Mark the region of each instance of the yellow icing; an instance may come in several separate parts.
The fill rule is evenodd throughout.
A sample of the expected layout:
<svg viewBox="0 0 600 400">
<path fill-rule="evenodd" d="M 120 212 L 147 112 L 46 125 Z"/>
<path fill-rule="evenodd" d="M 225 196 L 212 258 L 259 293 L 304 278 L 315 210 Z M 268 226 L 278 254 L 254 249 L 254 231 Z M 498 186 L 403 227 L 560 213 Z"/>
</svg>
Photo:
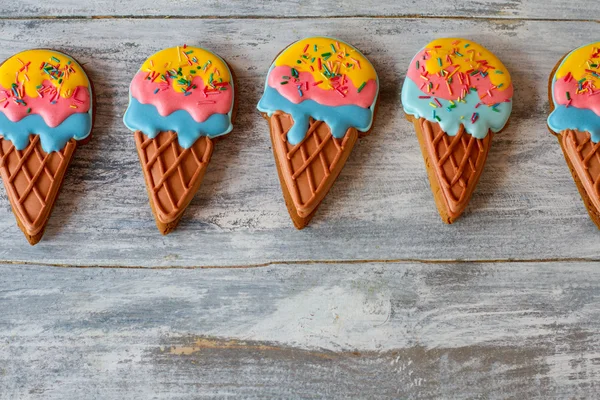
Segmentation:
<svg viewBox="0 0 600 400">
<path fill-rule="evenodd" d="M 35 49 L 21 52 L 11 57 L 0 66 L 0 85 L 8 89 L 14 84 L 20 85 L 22 84 L 27 95 L 31 97 L 38 97 L 38 87 L 46 80 L 51 82 L 56 88 L 60 88 L 59 93 L 61 97 L 68 98 L 72 96 L 76 87 L 81 86 L 89 88 L 89 81 L 83 69 L 70 57 L 62 53 L 56 51 L 43 49 Z M 42 63 L 46 63 L 46 67 L 59 68 L 51 74 L 40 68 Z M 26 68 L 22 68 L 28 63 L 30 63 Z"/>
<path fill-rule="evenodd" d="M 591 80 L 596 88 L 600 87 L 600 78 L 587 71 L 593 71 L 598 75 L 600 75 L 600 42 L 596 42 L 581 47 L 573 51 L 567 55 L 556 72 L 555 78 L 557 79 L 565 76 L 570 72 L 577 82 L 585 77 L 589 82 Z"/>
<path fill-rule="evenodd" d="M 432 41 L 426 47 L 431 57 L 426 62 L 426 70 L 430 73 L 439 73 L 452 65 L 457 67 L 458 71 L 464 72 L 481 69 L 482 65 L 478 61 L 486 60 L 490 66 L 496 67 L 486 71 L 492 84 L 498 87 L 498 90 L 504 90 L 508 88 L 511 82 L 510 74 L 506 68 L 498 58 L 491 52 L 484 47 L 470 40 L 455 38 L 444 38 Z M 446 59 L 449 54 L 451 63 Z"/>
<path fill-rule="evenodd" d="M 154 82 L 164 81 L 163 76 L 177 76 L 177 79 L 170 79 L 173 89 L 179 92 L 189 84 L 178 82 L 179 78 L 183 78 L 187 81 L 191 81 L 194 77 L 198 76 L 202 78 L 205 85 L 207 86 L 211 84 L 210 79 L 212 78 L 213 82 L 221 82 L 226 83 L 231 81 L 231 75 L 225 62 L 217 55 L 207 50 L 198 47 L 188 46 L 178 46 L 165 49 L 158 52 L 147 59 L 141 67 L 141 71 L 151 73 L 157 73 L 160 75 Z M 175 71 L 179 72 L 181 67 L 181 75 L 172 73 Z"/>
<path fill-rule="evenodd" d="M 275 61 L 275 66 L 289 66 L 294 68 L 299 72 L 310 72 L 316 82 L 322 81 L 324 82 L 318 85 L 321 89 L 332 89 L 328 82 L 328 77 L 323 74 L 325 67 L 329 69 L 333 68 L 334 72 L 344 75 L 351 80 L 355 87 L 359 87 L 364 83 L 370 80 L 377 80 L 377 74 L 371 63 L 357 50 L 347 43 L 334 39 L 322 37 L 311 37 L 299 41 L 291 45 L 280 54 Z M 322 70 L 318 68 L 318 60 L 321 59 Z M 327 57 L 327 53 L 331 53 L 330 57 Z"/>
</svg>

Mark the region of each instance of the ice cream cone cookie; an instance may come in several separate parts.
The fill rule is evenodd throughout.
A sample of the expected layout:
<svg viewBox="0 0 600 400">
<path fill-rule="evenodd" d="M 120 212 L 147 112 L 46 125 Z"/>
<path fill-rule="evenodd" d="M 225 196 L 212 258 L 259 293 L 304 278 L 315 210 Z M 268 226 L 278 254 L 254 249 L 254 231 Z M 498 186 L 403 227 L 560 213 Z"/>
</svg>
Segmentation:
<svg viewBox="0 0 600 400">
<path fill-rule="evenodd" d="M 167 234 L 174 229 L 201 184 L 213 151 L 213 139 L 231 132 L 235 115 L 235 96 L 233 75 L 227 63 L 217 55 L 205 49 L 185 45 L 164 49 L 148 58 L 134 77 L 130 87 L 130 102 L 124 117 L 124 124 L 134 132 L 135 141 L 143 172 L 151 206 L 158 228 L 162 234 Z"/>
<path fill-rule="evenodd" d="M 339 175 L 359 136 L 367 134 L 372 126 L 379 90 L 379 81 L 375 70 L 370 62 L 357 49 L 339 40 L 322 37 L 311 37 L 293 43 L 278 56 L 269 69 L 263 95 L 257 108 L 269 122 L 273 150 L 286 205 L 295 226 L 300 230 L 306 226 Z"/>
<path fill-rule="evenodd" d="M 61 52 L 44 49 L 22 51 L 0 64 L 0 171 L 7 195 L 18 224 L 32 246 L 41 240 L 66 172 L 78 143 L 90 137 L 94 116 L 92 86 L 83 68 L 71 57 Z"/>
<path fill-rule="evenodd" d="M 572 51 L 558 62 L 550 76 L 549 85 L 549 93 L 551 108 L 551 113 L 548 118 L 548 127 L 557 137 L 574 180 L 591 218 L 600 230 L 600 42 L 595 42 L 581 47 Z"/>
<path fill-rule="evenodd" d="M 512 109 L 513 86 L 508 71 L 498 58 L 483 46 L 465 39 L 450 38 L 435 40 L 427 45 L 412 59 L 402 90 L 402 104 L 408 120 L 413 122 L 425 162 L 431 187 L 440 216 L 445 223 L 452 223 L 463 213 L 482 173 L 494 133 L 501 131 L 507 123 Z"/>
</svg>

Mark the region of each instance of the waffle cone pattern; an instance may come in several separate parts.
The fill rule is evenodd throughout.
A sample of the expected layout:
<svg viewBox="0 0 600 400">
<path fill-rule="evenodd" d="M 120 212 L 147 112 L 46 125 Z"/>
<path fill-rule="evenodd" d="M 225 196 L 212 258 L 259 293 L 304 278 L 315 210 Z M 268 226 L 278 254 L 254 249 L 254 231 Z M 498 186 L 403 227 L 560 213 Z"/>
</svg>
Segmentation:
<svg viewBox="0 0 600 400">
<path fill-rule="evenodd" d="M 287 142 L 287 133 L 294 123 L 291 115 L 277 110 L 270 118 L 270 129 L 274 153 L 284 196 L 288 210 L 296 227 L 300 229 L 307 225 L 317 208 L 332 186 L 342 169 L 351 152 L 359 136 L 355 128 L 349 128 L 343 139 L 336 139 L 331 135 L 331 131 L 325 122 L 310 120 L 309 128 L 303 140 L 295 146 Z"/>
<path fill-rule="evenodd" d="M 23 150 L 16 150 L 11 141 L 0 138 L 0 173 L 12 208 L 19 226 L 25 235 L 30 244 L 34 245 L 41 239 L 48 221 L 60 188 L 76 147 L 76 140 L 72 138 L 60 152 L 46 153 L 42 148 L 38 135 L 31 135 L 29 145 Z"/>
<path fill-rule="evenodd" d="M 592 219 L 600 229 L 600 143 L 593 143 L 589 132 L 583 132 L 572 130 L 566 130 L 561 132 L 559 139 L 564 154 L 580 193 Z"/>
<path fill-rule="evenodd" d="M 137 149 L 143 171 L 150 202 L 155 218 L 158 229 L 165 235 L 176 227 L 179 220 L 200 186 L 213 151 L 213 145 L 212 140 L 204 136 L 200 137 L 188 150 L 179 145 L 176 132 L 161 132 L 154 138 L 149 138 L 140 131 L 136 131 L 134 135 Z"/>
<path fill-rule="evenodd" d="M 447 223 L 452 223 L 460 216 L 465 209 L 477 184 L 484 167 L 491 144 L 493 133 L 489 132 L 484 139 L 477 139 L 465 131 L 462 124 L 458 133 L 454 136 L 447 135 L 438 124 L 421 118 L 415 122 L 424 158 L 425 158 L 430 182 L 440 216 Z"/>
</svg>

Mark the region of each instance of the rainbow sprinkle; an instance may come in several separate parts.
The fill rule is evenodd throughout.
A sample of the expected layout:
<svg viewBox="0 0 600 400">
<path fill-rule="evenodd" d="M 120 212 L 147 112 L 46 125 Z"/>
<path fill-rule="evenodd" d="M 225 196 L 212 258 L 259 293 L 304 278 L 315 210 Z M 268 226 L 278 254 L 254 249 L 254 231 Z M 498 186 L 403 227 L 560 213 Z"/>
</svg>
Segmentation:
<svg viewBox="0 0 600 400">
<path fill-rule="evenodd" d="M 343 48 L 336 41 L 336 44 L 330 43 L 330 48 L 325 51 L 317 46 L 306 45 L 302 48 L 302 52 L 297 55 L 297 66 L 290 68 L 290 73 L 291 77 L 283 75 L 280 84 L 284 85 L 290 81 L 297 85 L 299 97 L 303 97 L 305 91 L 308 91 L 310 87 L 319 86 L 324 89 L 333 90 L 342 97 L 348 96 L 349 87 L 347 83 L 347 73 L 352 70 L 361 68 L 360 62 L 351 56 L 355 49 L 347 50 Z M 316 82 L 310 82 L 305 80 L 300 75 L 300 71 L 308 71 L 320 73 L 323 79 Z M 356 93 L 361 93 L 367 85 L 367 82 L 362 82 L 360 86 L 356 89 Z M 312 50 L 314 54 L 308 53 Z"/>
</svg>

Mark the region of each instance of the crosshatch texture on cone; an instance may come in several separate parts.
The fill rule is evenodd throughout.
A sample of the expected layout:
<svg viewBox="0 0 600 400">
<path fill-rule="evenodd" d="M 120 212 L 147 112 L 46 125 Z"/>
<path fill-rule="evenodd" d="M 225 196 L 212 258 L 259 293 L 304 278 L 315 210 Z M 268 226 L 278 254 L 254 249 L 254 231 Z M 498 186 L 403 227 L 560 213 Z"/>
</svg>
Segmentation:
<svg viewBox="0 0 600 400">
<path fill-rule="evenodd" d="M 29 145 L 23 150 L 16 150 L 11 141 L 0 138 L 0 173 L 19 226 L 31 244 L 35 244 L 41 239 L 65 175 L 77 145 L 75 139 L 71 139 L 61 151 L 57 152 L 46 153 L 43 149 L 38 135 L 31 135 Z"/>
<path fill-rule="evenodd" d="M 277 111 L 270 118 L 270 125 L 275 157 L 281 172 L 282 189 L 288 193 L 298 217 L 307 218 L 313 213 L 331 188 L 335 180 L 341 171 L 358 137 L 357 129 L 349 128 L 342 139 L 336 139 L 331 135 L 331 131 L 325 122 L 310 119 L 310 125 L 305 137 L 300 143 L 293 145 L 287 141 L 287 133 L 294 122 L 290 114 Z"/>
<path fill-rule="evenodd" d="M 134 135 L 151 205 L 160 231 L 166 234 L 175 227 L 178 221 L 200 186 L 213 152 L 213 141 L 207 137 L 202 136 L 188 149 L 181 147 L 177 140 L 177 134 L 171 131 L 161 132 L 154 138 L 149 138 L 138 130 Z"/>
<path fill-rule="evenodd" d="M 467 133 L 462 125 L 458 133 L 454 136 L 450 136 L 443 131 L 439 124 L 428 121 L 423 118 L 414 121 L 417 133 L 425 160 L 432 189 L 442 219 L 447 223 L 452 223 L 460 216 L 465 209 L 478 182 L 484 167 L 491 144 L 493 133 L 489 131 L 484 139 L 478 139 Z"/>
<path fill-rule="evenodd" d="M 566 130 L 561 132 L 558 138 L 567 162 L 589 214 L 594 223 L 600 228 L 600 143 L 592 143 L 590 132 L 581 132 L 573 130 Z"/>
</svg>

